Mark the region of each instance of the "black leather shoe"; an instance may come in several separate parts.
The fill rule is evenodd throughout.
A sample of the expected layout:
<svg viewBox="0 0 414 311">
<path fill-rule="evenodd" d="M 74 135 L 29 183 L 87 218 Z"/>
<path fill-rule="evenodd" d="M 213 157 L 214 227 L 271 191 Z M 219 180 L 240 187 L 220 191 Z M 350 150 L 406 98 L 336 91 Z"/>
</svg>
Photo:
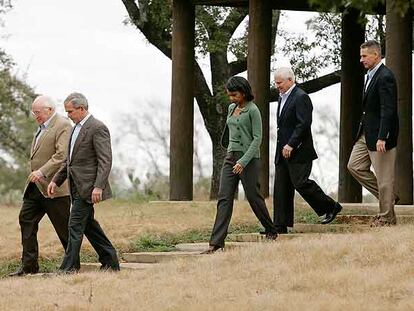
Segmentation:
<svg viewBox="0 0 414 311">
<path fill-rule="evenodd" d="M 266 234 L 266 239 L 269 240 L 276 240 L 278 235 L 277 232 L 269 232 L 267 233 Z"/>
<path fill-rule="evenodd" d="M 212 254 L 221 249 L 222 251 L 223 249 L 224 248 L 220 246 L 216 246 L 210 245 L 209 249 L 200 253 L 201 254 Z"/>
<path fill-rule="evenodd" d="M 104 264 L 98 269 L 101 271 L 102 271 L 119 272 L 120 270 L 119 264 L 118 266 L 113 266 L 105 264 Z"/>
<path fill-rule="evenodd" d="M 276 229 L 276 233 L 279 234 L 287 234 L 288 232 L 288 231 L 287 227 L 283 226 L 277 226 Z M 270 233 L 267 231 L 260 231 L 261 236 L 262 235 L 266 235 Z"/>
<path fill-rule="evenodd" d="M 20 268 L 20 269 L 14 272 L 9 274 L 8 276 L 11 277 L 19 277 L 24 276 L 28 274 L 34 274 L 38 273 L 38 270 L 25 270 L 22 268 Z"/>
<path fill-rule="evenodd" d="M 342 206 L 338 203 L 340 202 L 336 202 L 332 210 L 326 213 L 325 217 L 321 222 L 321 224 L 327 224 L 331 222 L 335 219 L 337 214 L 342 210 Z"/>
</svg>

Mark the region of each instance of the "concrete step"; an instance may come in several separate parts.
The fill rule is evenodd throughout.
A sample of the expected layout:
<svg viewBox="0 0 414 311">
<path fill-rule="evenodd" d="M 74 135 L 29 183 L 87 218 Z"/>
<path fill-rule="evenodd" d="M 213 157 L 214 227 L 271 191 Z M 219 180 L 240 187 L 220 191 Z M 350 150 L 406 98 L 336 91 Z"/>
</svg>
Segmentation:
<svg viewBox="0 0 414 311">
<path fill-rule="evenodd" d="M 293 229 L 292 233 L 343 233 L 358 232 L 366 230 L 369 228 L 369 225 L 361 224 L 329 224 L 325 225 L 321 224 L 313 224 L 295 223 Z"/>
<path fill-rule="evenodd" d="M 143 263 L 132 263 L 126 262 L 128 263 L 120 263 L 120 266 L 121 270 L 141 270 L 150 269 L 155 267 L 159 265 L 155 264 Z M 99 269 L 101 265 L 100 263 L 81 263 L 81 267 L 80 272 L 94 272 L 99 271 Z"/>
<path fill-rule="evenodd" d="M 209 247 L 209 243 L 207 242 L 202 242 L 200 243 L 182 243 L 175 245 L 175 247 L 178 251 L 183 252 L 202 252 L 208 249 Z M 247 242 L 226 242 L 225 246 L 226 250 L 228 250 L 251 245 L 253 243 Z"/>
<path fill-rule="evenodd" d="M 370 224 L 373 220 L 374 215 L 343 215 L 341 214 L 336 216 L 336 222 L 340 223 L 341 224 Z M 397 223 L 401 224 L 414 223 L 414 215 L 397 215 Z"/>
<path fill-rule="evenodd" d="M 122 254 L 122 258 L 127 262 L 132 263 L 132 262 L 137 263 L 157 263 L 164 262 L 181 258 L 196 257 L 200 255 L 200 252 L 196 251 L 174 251 L 170 252 L 148 252 L 126 253 Z"/>
<path fill-rule="evenodd" d="M 226 249 L 229 243 L 235 242 L 234 244 L 244 243 L 265 242 L 273 242 L 266 239 L 265 235 L 258 233 L 243 233 L 239 234 L 229 234 L 227 237 L 227 241 L 231 241 L 230 242 L 226 242 Z M 286 240 L 292 239 L 302 235 L 300 234 L 290 233 L 288 234 L 282 234 L 278 235 L 277 240 L 277 241 Z"/>
<path fill-rule="evenodd" d="M 343 207 L 342 214 L 353 214 L 372 215 L 376 215 L 379 211 L 379 207 L 378 203 L 340 203 Z M 414 205 L 395 205 L 395 211 L 397 215 L 414 215 Z M 295 207 L 306 208 L 311 208 L 306 202 L 295 202 Z"/>
</svg>

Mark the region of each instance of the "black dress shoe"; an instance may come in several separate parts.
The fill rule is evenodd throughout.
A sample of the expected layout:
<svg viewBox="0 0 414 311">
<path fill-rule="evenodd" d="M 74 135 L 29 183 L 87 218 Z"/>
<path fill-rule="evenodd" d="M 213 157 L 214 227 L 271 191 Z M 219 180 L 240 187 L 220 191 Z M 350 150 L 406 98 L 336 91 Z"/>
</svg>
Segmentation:
<svg viewBox="0 0 414 311">
<path fill-rule="evenodd" d="M 38 270 L 32 269 L 34 270 L 28 270 L 21 268 L 20 269 L 14 272 L 9 274 L 8 276 L 11 277 L 19 277 L 24 276 L 28 274 L 34 274 L 38 273 Z"/>
<path fill-rule="evenodd" d="M 220 246 L 216 246 L 210 245 L 209 249 L 200 253 L 201 254 L 212 254 L 221 249 L 222 251 L 223 249 L 224 248 Z"/>
<path fill-rule="evenodd" d="M 277 226 L 275 230 L 277 234 L 287 234 L 288 232 L 288 231 L 287 227 L 283 226 Z M 260 234 L 265 235 L 269 234 L 270 233 L 272 232 L 266 231 L 260 231 Z"/>
<path fill-rule="evenodd" d="M 277 232 L 269 232 L 267 233 L 266 234 L 266 239 L 269 240 L 276 240 L 278 235 Z"/>
<path fill-rule="evenodd" d="M 335 219 L 337 214 L 342 210 L 342 206 L 338 203 L 340 202 L 336 202 L 332 210 L 326 213 L 325 218 L 320 222 L 323 224 L 327 224 L 331 222 Z"/>
<path fill-rule="evenodd" d="M 101 271 L 102 271 L 119 272 L 120 270 L 120 269 L 119 265 L 112 266 L 110 265 L 104 264 L 98 269 Z"/>
</svg>

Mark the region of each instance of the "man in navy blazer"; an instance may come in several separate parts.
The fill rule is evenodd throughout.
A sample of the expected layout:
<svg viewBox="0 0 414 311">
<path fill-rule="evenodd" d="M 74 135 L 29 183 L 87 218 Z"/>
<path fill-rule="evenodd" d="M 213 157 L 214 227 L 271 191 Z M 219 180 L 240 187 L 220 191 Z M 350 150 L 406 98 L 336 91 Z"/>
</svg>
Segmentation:
<svg viewBox="0 0 414 311">
<path fill-rule="evenodd" d="M 397 85 L 394 75 L 386 66 L 381 63 L 381 48 L 378 42 L 371 40 L 362 44 L 360 48 L 360 61 L 367 70 L 363 92 L 363 112 L 356 137 L 355 142 L 348 164 L 348 169 L 355 179 L 378 199 L 380 212 L 374 220 L 372 226 L 396 225 L 396 218 L 394 210 L 394 204 L 398 199 L 394 192 L 394 183 L 396 152 L 399 128 L 399 122 L 397 108 Z M 370 168 L 372 164 L 374 172 Z"/>
<path fill-rule="evenodd" d="M 310 98 L 303 90 L 296 86 L 294 72 L 289 68 L 278 68 L 275 73 L 275 84 L 279 91 L 280 95 L 277 114 L 277 144 L 275 158 L 274 209 L 274 220 L 278 233 L 287 233 L 287 227 L 293 227 L 294 217 L 294 191 L 297 191 L 319 216 L 326 215 L 321 222 L 325 224 L 332 222 L 343 207 L 324 193 L 314 180 L 309 179 L 312 167 L 312 163 L 317 157 L 313 144 L 311 129 L 313 107 Z"/>
</svg>

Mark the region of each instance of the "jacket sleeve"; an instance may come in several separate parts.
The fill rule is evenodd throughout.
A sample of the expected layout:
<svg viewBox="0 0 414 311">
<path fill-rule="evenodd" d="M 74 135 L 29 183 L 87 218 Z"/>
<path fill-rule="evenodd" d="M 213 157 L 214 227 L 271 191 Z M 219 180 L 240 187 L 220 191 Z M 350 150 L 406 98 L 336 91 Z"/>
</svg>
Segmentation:
<svg viewBox="0 0 414 311">
<path fill-rule="evenodd" d="M 58 187 L 60 187 L 66 179 L 67 177 L 67 163 L 66 158 L 61 165 L 60 169 L 58 171 L 54 176 L 52 179 L 52 182 L 55 182 Z"/>
<path fill-rule="evenodd" d="M 46 178 L 55 174 L 59 169 L 66 158 L 70 133 L 72 128 L 69 122 L 65 122 L 64 124 L 60 125 L 55 134 L 55 147 L 54 145 L 55 152 L 52 156 L 40 169 L 40 170 Z"/>
<path fill-rule="evenodd" d="M 395 80 L 392 75 L 387 75 L 386 77 L 381 77 L 379 82 L 380 104 L 380 126 L 378 134 L 378 139 L 382 140 L 386 140 L 388 137 L 396 107 L 397 102 L 396 93 L 396 84 Z"/>
<path fill-rule="evenodd" d="M 109 176 L 112 164 L 112 156 L 110 136 L 109 130 L 106 126 L 102 124 L 96 131 L 93 136 L 93 143 L 96 154 L 97 160 L 97 174 L 96 179 L 94 183 L 94 187 L 104 189 L 108 181 Z"/>
<path fill-rule="evenodd" d="M 259 110 L 256 106 L 255 109 L 250 109 L 249 112 L 251 118 L 252 132 L 253 139 L 247 150 L 243 156 L 236 162 L 240 163 L 243 167 L 246 167 L 251 160 L 259 150 L 261 144 L 262 138 L 262 122 L 260 112 Z"/>
<path fill-rule="evenodd" d="M 303 94 L 297 99 L 297 103 L 295 107 L 296 114 L 296 118 L 297 122 L 294 130 L 291 136 L 288 141 L 288 145 L 295 149 L 299 147 L 302 141 L 303 136 L 310 127 L 312 122 L 312 113 L 313 107 L 310 98 L 307 94 Z"/>
</svg>

